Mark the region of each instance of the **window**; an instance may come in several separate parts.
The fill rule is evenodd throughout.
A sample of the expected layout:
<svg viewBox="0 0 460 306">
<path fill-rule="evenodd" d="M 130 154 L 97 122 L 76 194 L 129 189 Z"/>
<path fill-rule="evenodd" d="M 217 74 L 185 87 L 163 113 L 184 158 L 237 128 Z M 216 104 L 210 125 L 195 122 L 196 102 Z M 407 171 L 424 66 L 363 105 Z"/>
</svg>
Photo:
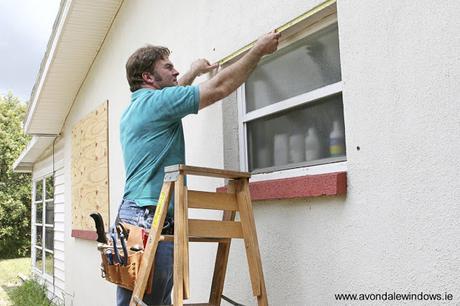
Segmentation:
<svg viewBox="0 0 460 306">
<path fill-rule="evenodd" d="M 54 272 L 54 179 L 52 175 L 39 180 L 34 181 L 33 216 L 34 216 L 33 223 L 33 234 L 34 240 L 32 244 L 34 252 L 34 259 L 33 264 L 35 271 L 46 275 L 53 276 Z"/>
<path fill-rule="evenodd" d="M 300 37 L 280 48 L 277 52 L 263 59 L 245 84 L 238 92 L 240 123 L 241 145 L 244 149 L 242 157 L 247 170 L 258 173 L 330 163 L 346 160 L 341 77 L 337 21 L 332 20 L 306 32 L 295 36 Z"/>
</svg>

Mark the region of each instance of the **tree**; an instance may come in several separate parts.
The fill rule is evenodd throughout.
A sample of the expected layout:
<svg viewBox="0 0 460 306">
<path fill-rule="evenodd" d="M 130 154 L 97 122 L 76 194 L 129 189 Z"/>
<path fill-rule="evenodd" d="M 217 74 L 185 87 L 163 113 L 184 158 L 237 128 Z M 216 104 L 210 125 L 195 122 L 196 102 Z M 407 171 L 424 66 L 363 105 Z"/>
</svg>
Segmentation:
<svg viewBox="0 0 460 306">
<path fill-rule="evenodd" d="M 13 173 L 12 166 L 15 160 L 22 151 L 29 140 L 28 136 L 24 135 L 22 126 L 22 122 L 26 112 L 27 106 L 10 92 L 5 96 L 0 96 L 0 258 L 11 258 L 30 254 L 31 186 L 30 175 L 23 173 Z"/>
</svg>

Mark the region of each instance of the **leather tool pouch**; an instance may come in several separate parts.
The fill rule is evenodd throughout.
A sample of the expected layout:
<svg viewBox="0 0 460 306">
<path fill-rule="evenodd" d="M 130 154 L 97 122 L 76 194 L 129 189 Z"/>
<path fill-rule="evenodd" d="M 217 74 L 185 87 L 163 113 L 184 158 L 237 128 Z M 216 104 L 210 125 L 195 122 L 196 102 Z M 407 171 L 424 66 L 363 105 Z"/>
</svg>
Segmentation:
<svg viewBox="0 0 460 306">
<path fill-rule="evenodd" d="M 124 223 L 125 228 L 129 230 L 129 235 L 126 242 L 128 251 L 128 261 L 126 265 L 121 264 L 113 260 L 111 265 L 105 252 L 108 249 L 114 250 L 112 246 L 105 247 L 100 250 L 102 261 L 101 265 L 102 277 L 106 279 L 106 280 L 124 288 L 128 289 L 132 291 L 134 288 L 135 282 L 138 275 L 140 266 L 144 252 L 143 250 L 139 251 L 131 251 L 130 248 L 134 245 L 138 245 L 143 246 L 143 233 L 142 228 Z M 152 275 L 150 275 L 145 293 L 150 293 L 152 285 Z M 120 248 L 119 250 L 120 256 L 124 255 Z"/>
</svg>

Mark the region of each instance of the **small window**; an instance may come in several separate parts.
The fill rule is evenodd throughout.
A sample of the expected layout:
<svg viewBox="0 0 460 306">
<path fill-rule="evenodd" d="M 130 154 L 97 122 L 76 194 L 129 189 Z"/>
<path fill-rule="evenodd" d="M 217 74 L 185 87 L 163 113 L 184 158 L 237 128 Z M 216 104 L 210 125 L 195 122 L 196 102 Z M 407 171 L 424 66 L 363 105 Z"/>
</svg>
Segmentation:
<svg viewBox="0 0 460 306">
<path fill-rule="evenodd" d="M 280 49 L 275 53 L 263 59 L 239 92 L 240 110 L 240 129 L 243 134 L 243 145 L 247 169 L 255 173 L 309 166 L 346 160 L 340 60 L 339 51 L 338 28 L 336 21 L 319 26 L 310 34 Z"/>
<path fill-rule="evenodd" d="M 40 274 L 45 274 L 53 277 L 54 271 L 54 198 L 54 180 L 53 176 L 49 176 L 34 182 L 35 198 L 34 196 L 33 206 L 35 217 L 33 224 L 34 233 L 33 248 L 35 252 L 34 259 L 34 270 Z"/>
<path fill-rule="evenodd" d="M 51 177 L 47 177 L 45 181 L 45 185 L 46 191 L 45 195 L 46 199 L 53 199 L 54 197 L 54 183 L 53 176 L 49 176 Z"/>
<path fill-rule="evenodd" d="M 35 200 L 37 201 L 41 201 L 43 198 L 43 181 L 37 181 L 35 185 Z"/>
<path fill-rule="evenodd" d="M 43 227 L 41 226 L 36 226 L 36 246 L 40 246 L 40 247 L 42 246 L 43 238 Z"/>
<path fill-rule="evenodd" d="M 35 268 L 41 272 L 43 272 L 43 260 L 42 249 L 40 248 L 36 248 L 35 255 Z"/>
<path fill-rule="evenodd" d="M 46 251 L 45 262 L 45 273 L 49 275 L 53 275 L 54 271 L 54 254 L 51 252 Z"/>
<path fill-rule="evenodd" d="M 45 217 L 46 215 L 45 223 L 46 225 L 50 225 L 53 226 L 54 222 L 54 202 L 51 198 L 51 200 L 47 200 L 45 203 L 46 208 Z"/>
<path fill-rule="evenodd" d="M 36 224 L 42 224 L 43 216 L 43 204 L 40 200 L 39 202 L 36 202 L 35 207 L 36 213 L 35 211 L 35 216 Z"/>
</svg>

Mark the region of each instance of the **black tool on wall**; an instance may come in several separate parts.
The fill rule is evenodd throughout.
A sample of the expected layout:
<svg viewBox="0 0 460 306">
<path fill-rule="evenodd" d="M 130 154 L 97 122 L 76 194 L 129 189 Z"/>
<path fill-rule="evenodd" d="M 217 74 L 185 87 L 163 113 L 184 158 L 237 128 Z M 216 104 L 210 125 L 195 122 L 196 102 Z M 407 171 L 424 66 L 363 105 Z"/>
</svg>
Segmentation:
<svg viewBox="0 0 460 306">
<path fill-rule="evenodd" d="M 102 243 L 107 244 L 108 243 L 107 238 L 105 233 L 103 219 L 100 213 L 93 213 L 89 215 L 94 219 L 97 233 L 97 241 Z"/>
</svg>

